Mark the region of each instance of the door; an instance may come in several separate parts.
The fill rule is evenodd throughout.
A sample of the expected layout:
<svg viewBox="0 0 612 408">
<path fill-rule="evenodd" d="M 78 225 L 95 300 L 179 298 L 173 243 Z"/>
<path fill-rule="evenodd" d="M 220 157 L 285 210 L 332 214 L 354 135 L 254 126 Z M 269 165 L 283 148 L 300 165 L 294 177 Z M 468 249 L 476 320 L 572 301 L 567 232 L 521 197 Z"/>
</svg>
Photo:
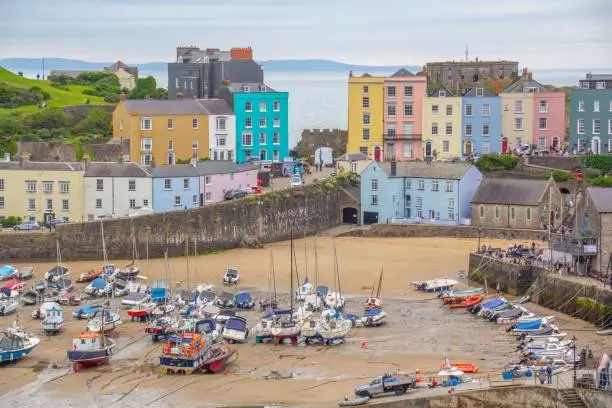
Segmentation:
<svg viewBox="0 0 612 408">
<path fill-rule="evenodd" d="M 593 154 L 599 155 L 601 151 L 600 146 L 600 138 L 598 137 L 593 137 L 591 141 L 591 150 Z"/>
<path fill-rule="evenodd" d="M 508 139 L 504 137 L 502 140 L 501 147 L 502 153 L 508 153 Z"/>
<path fill-rule="evenodd" d="M 472 155 L 472 142 L 468 140 L 468 141 L 465 142 L 465 155 L 469 157 Z"/>
<path fill-rule="evenodd" d="M 427 141 L 425 145 L 425 152 L 424 156 L 427 157 L 431 157 L 432 155 L 432 146 L 431 141 Z"/>
<path fill-rule="evenodd" d="M 374 160 L 377 161 L 381 161 L 381 150 L 380 146 L 376 146 L 375 148 L 374 146 Z"/>
<path fill-rule="evenodd" d="M 378 212 L 367 212 L 367 211 L 363 213 L 363 224 L 371 224 L 378 223 Z"/>
<path fill-rule="evenodd" d="M 553 136 L 552 146 L 553 150 L 558 150 L 559 148 L 559 137 L 555 136 L 554 138 Z"/>
<path fill-rule="evenodd" d="M 267 151 L 266 150 L 262 150 L 261 149 L 259 157 L 261 161 L 266 160 L 267 155 Z"/>
</svg>

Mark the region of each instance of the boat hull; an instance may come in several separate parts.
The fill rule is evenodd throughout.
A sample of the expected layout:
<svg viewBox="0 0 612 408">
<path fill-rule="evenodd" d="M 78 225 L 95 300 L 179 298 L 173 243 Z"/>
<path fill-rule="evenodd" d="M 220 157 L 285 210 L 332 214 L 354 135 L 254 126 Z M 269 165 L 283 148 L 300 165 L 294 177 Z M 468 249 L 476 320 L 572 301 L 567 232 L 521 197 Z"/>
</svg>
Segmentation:
<svg viewBox="0 0 612 408">
<path fill-rule="evenodd" d="M 109 363 L 110 358 L 110 354 L 109 350 L 83 351 L 71 350 L 66 353 L 68 358 L 73 364 L 74 371 L 79 371 L 83 367 L 88 367 L 101 365 Z"/>
<path fill-rule="evenodd" d="M 17 350 L 7 351 L 0 353 L 0 362 L 11 362 L 19 360 L 25 357 L 30 354 L 37 344 Z"/>
</svg>

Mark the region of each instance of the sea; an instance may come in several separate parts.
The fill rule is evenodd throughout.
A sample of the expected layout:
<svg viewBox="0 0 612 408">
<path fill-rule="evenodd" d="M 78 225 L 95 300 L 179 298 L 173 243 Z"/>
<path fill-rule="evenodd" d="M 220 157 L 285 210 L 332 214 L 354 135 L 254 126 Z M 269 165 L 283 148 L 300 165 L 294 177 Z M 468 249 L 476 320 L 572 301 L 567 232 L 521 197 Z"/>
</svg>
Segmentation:
<svg viewBox="0 0 612 408">
<path fill-rule="evenodd" d="M 287 72 L 279 71 L 266 71 L 265 76 L 265 82 L 275 90 L 289 92 L 290 145 L 294 146 L 299 141 L 302 130 L 315 128 L 326 129 L 331 129 L 335 128 L 346 129 L 348 117 L 347 111 L 348 99 L 348 73 L 335 71 L 331 72 L 296 71 Z M 564 70 L 548 69 L 546 70 L 533 70 L 533 75 L 540 83 L 557 86 L 566 86 L 577 85 L 579 80 L 584 77 L 586 70 Z M 148 71 L 144 70 L 139 72 L 141 77 L 152 75 L 155 78 L 159 87 L 167 87 L 167 71 Z M 22 70 L 26 77 L 35 78 L 38 72 L 30 70 Z M 371 74 L 382 75 L 389 75 L 393 72 L 372 71 Z"/>
</svg>

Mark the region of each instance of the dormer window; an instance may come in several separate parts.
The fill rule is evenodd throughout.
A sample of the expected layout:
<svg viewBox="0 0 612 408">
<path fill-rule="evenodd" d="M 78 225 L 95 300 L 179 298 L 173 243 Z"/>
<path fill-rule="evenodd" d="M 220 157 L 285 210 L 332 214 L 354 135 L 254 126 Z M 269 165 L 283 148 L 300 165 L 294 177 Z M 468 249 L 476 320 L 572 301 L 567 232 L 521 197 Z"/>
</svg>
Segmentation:
<svg viewBox="0 0 612 408">
<path fill-rule="evenodd" d="M 482 97 L 484 94 L 484 88 L 476 88 L 476 96 L 478 97 Z"/>
<path fill-rule="evenodd" d="M 264 92 L 265 91 L 267 90 L 266 86 L 262 84 L 261 86 L 260 84 L 260 91 Z"/>
<path fill-rule="evenodd" d="M 585 81 L 586 82 L 582 82 L 582 88 L 585 89 L 589 89 L 590 87 L 589 82 Z"/>
<path fill-rule="evenodd" d="M 244 92 L 249 92 L 249 86 L 245 84 L 243 86 L 242 84 L 241 90 Z"/>
<path fill-rule="evenodd" d="M 605 89 L 606 87 L 606 83 L 602 81 L 598 81 L 597 83 L 596 81 L 596 87 L 594 88 L 601 90 L 601 89 Z"/>
<path fill-rule="evenodd" d="M 439 93 L 439 97 L 446 97 L 446 91 L 444 90 L 440 90 Z"/>
</svg>

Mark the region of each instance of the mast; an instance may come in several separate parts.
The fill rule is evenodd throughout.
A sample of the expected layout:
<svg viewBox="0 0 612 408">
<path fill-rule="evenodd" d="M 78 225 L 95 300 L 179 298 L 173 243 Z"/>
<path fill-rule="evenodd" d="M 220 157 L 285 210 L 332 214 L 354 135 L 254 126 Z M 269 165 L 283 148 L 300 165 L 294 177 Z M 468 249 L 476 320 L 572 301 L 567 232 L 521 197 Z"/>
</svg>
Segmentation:
<svg viewBox="0 0 612 408">
<path fill-rule="evenodd" d="M 271 249 L 270 253 L 271 259 L 271 267 L 272 279 L 274 298 L 275 303 L 277 299 L 277 294 L 275 276 L 275 272 L 274 261 L 273 252 Z"/>
<path fill-rule="evenodd" d="M 186 274 L 187 286 L 187 290 L 189 290 L 189 244 L 189 240 L 188 235 L 186 235 L 185 244 L 186 267 Z"/>
<path fill-rule="evenodd" d="M 381 265 L 381 271 L 380 273 L 378 285 L 376 297 L 380 299 L 381 288 L 383 275 L 383 268 Z"/>
<path fill-rule="evenodd" d="M 100 218 L 101 235 L 102 243 L 103 257 L 104 265 L 108 264 L 107 263 L 107 257 L 105 239 L 103 225 L 103 220 L 101 219 Z"/>
<path fill-rule="evenodd" d="M 294 296 L 293 291 L 293 278 L 294 260 L 293 258 L 294 252 L 293 231 L 294 230 L 291 230 L 290 237 L 291 241 L 290 242 L 290 252 L 291 250 L 290 262 L 291 266 L 290 267 L 290 306 L 292 312 L 293 310 L 294 301 L 293 296 Z"/>
<path fill-rule="evenodd" d="M 194 256 L 195 260 L 194 264 L 196 279 L 198 278 L 198 269 L 197 254 L 198 256 L 197 247 L 197 234 L 194 239 Z"/>
<path fill-rule="evenodd" d="M 315 292 L 318 287 L 318 263 L 317 244 L 316 237 L 315 235 L 314 242 L 314 251 L 315 265 L 314 267 L 315 271 Z"/>
<path fill-rule="evenodd" d="M 307 234 L 305 229 L 304 234 L 304 251 L 305 269 L 305 280 L 308 280 L 308 274 L 307 247 Z"/>
<path fill-rule="evenodd" d="M 341 288 L 340 284 L 339 271 L 337 257 L 337 253 L 335 239 L 333 241 L 334 259 L 335 279 L 335 283 L 337 288 L 339 299 L 341 295 Z"/>
</svg>

